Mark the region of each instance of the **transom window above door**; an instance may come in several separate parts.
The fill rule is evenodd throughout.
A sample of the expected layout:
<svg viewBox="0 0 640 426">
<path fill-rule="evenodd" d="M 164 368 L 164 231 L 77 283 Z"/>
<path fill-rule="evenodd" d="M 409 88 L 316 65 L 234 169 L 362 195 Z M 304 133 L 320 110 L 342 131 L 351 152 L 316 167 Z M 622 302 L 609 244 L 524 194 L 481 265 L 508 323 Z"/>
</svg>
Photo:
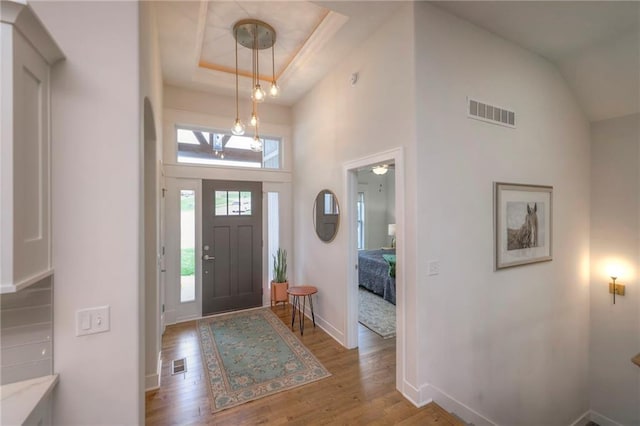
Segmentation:
<svg viewBox="0 0 640 426">
<path fill-rule="evenodd" d="M 177 126 L 176 130 L 177 150 L 177 161 L 181 163 L 220 166 L 243 167 L 275 169 L 281 169 L 281 138 L 264 137 L 263 152 L 256 152 L 251 149 L 252 137 L 246 136 L 237 136 L 225 131 L 207 130 Z"/>
</svg>

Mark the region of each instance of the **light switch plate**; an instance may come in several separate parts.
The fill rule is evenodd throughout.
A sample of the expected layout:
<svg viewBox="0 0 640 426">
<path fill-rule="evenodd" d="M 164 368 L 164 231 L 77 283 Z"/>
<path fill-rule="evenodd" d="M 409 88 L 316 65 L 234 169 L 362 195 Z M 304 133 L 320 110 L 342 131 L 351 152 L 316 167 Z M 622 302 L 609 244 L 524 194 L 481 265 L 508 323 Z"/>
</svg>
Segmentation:
<svg viewBox="0 0 640 426">
<path fill-rule="evenodd" d="M 110 305 L 83 309 L 76 311 L 76 336 L 80 336 L 110 331 Z"/>
</svg>

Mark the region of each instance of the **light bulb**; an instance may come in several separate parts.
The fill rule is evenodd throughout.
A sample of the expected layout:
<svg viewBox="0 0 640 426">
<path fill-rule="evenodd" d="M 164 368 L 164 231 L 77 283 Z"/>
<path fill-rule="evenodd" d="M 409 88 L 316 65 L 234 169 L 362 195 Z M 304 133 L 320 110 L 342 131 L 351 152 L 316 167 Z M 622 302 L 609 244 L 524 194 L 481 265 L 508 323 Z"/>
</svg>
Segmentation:
<svg viewBox="0 0 640 426">
<path fill-rule="evenodd" d="M 373 173 L 377 175 L 383 175 L 387 173 L 388 169 L 388 165 L 385 164 L 383 165 L 374 166 L 372 169 Z"/>
<path fill-rule="evenodd" d="M 621 264 L 617 263 L 611 263 L 607 265 L 607 275 L 613 278 L 614 276 L 617 280 L 619 278 L 623 275 L 623 268 Z"/>
<path fill-rule="evenodd" d="M 270 91 L 270 96 L 274 98 L 278 97 L 280 93 L 279 87 L 275 81 L 274 80 L 271 84 Z"/>
<path fill-rule="evenodd" d="M 236 118 L 236 119 L 233 126 L 231 130 L 233 135 L 237 135 L 238 136 L 243 135 L 245 132 L 245 126 L 239 118 Z"/>
<path fill-rule="evenodd" d="M 259 120 L 255 112 L 252 112 L 249 123 L 250 123 L 250 125 L 254 127 L 258 124 Z"/>
<path fill-rule="evenodd" d="M 257 152 L 261 152 L 263 149 L 263 144 L 261 139 L 256 135 L 251 143 L 251 145 L 250 147 L 252 151 Z"/>
<path fill-rule="evenodd" d="M 259 83 L 257 83 L 252 93 L 252 99 L 257 102 L 263 102 L 265 98 L 265 93 L 263 89 L 261 87 Z"/>
</svg>

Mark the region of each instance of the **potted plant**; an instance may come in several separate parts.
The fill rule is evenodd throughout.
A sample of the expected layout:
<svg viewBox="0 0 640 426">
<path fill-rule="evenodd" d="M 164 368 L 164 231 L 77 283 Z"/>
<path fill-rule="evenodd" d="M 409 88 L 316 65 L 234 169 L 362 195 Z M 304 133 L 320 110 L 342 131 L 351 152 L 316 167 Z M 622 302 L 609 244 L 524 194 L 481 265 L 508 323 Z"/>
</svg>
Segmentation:
<svg viewBox="0 0 640 426">
<path fill-rule="evenodd" d="M 286 303 L 288 300 L 287 288 L 288 290 L 287 271 L 287 251 L 279 247 L 276 254 L 273 255 L 273 262 L 274 278 L 271 282 L 271 306 L 275 303 L 282 302 Z"/>
</svg>

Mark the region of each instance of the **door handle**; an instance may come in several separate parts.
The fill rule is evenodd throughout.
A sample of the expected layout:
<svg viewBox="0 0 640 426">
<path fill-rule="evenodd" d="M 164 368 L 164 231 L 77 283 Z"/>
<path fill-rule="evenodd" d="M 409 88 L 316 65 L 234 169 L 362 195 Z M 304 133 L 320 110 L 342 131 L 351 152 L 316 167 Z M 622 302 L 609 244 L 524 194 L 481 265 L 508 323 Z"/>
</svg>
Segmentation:
<svg viewBox="0 0 640 426">
<path fill-rule="evenodd" d="M 215 260 L 215 257 L 213 256 L 209 256 L 208 254 L 204 254 L 206 255 L 203 255 L 202 260 L 208 261 L 211 260 Z"/>
</svg>

